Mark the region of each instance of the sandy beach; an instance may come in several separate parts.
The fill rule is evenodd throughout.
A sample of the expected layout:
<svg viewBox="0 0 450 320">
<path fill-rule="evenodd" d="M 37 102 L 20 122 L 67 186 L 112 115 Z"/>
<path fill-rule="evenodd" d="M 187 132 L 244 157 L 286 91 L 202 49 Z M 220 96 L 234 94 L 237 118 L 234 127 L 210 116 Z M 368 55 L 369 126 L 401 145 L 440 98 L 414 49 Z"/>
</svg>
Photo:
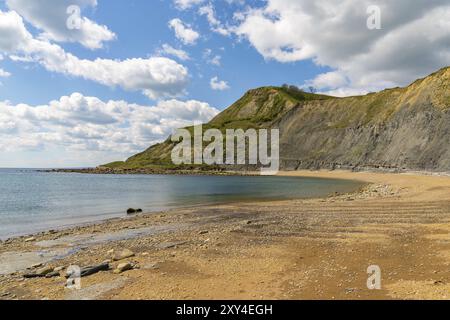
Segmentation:
<svg viewBox="0 0 450 320">
<path fill-rule="evenodd" d="M 345 179 L 365 181 L 369 184 L 357 193 L 331 196 L 324 199 L 295 200 L 203 206 L 113 220 L 61 231 L 50 231 L 36 235 L 11 239 L 0 244 L 0 299 L 450 299 L 450 177 L 429 175 L 331 171 L 280 172 L 280 175 Z M 89 266 L 109 263 L 110 269 L 81 278 L 81 290 L 66 289 L 65 269 L 70 265 Z M 382 290 L 368 290 L 367 285 L 367 267 L 378 264 L 382 273 Z M 38 273 L 48 276 L 28 278 L 23 276 Z M 130 254 L 121 260 L 120 254 L 125 248 Z M 117 271 L 120 264 L 127 264 L 127 270 Z"/>
</svg>

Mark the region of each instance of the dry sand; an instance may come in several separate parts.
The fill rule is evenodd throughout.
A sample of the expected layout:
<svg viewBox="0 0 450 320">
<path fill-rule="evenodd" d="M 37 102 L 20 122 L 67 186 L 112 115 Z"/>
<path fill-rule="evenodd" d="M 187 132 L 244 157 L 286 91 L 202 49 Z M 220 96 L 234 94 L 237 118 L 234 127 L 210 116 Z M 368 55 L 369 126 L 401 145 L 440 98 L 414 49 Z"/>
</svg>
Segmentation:
<svg viewBox="0 0 450 320">
<path fill-rule="evenodd" d="M 199 207 L 109 221 L 95 225 L 37 235 L 27 243 L 24 238 L 14 239 L 0 245 L 0 273 L 9 273 L 0 276 L 0 299 L 450 299 L 450 177 L 408 174 L 354 173 L 341 171 L 325 172 L 300 171 L 280 173 L 284 175 L 364 180 L 370 184 L 358 193 L 319 199 L 233 204 Z M 113 270 L 119 263 L 130 262 L 136 268 L 120 274 L 108 271 L 82 278 L 82 290 L 66 290 L 64 277 L 23 279 L 24 269 L 38 263 L 52 267 L 66 267 L 73 264 L 83 266 L 95 264 L 111 258 L 111 249 L 118 253 L 123 247 L 131 250 L 137 255 L 111 264 Z M 378 264 L 382 273 L 382 290 L 367 289 L 367 267 Z"/>
</svg>

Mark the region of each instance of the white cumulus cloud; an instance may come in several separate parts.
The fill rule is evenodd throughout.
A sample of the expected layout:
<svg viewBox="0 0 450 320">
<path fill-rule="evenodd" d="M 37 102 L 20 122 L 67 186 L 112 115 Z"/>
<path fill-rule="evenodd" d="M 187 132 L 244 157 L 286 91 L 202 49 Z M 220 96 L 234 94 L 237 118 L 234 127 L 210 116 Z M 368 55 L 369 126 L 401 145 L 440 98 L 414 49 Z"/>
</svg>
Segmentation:
<svg viewBox="0 0 450 320">
<path fill-rule="evenodd" d="M 4 77 L 5 78 L 11 76 L 11 73 L 8 72 L 0 68 L 0 77 Z"/>
<path fill-rule="evenodd" d="M 220 55 L 215 55 L 211 49 L 208 48 L 204 50 L 203 55 L 203 59 L 209 64 L 217 66 L 221 66 L 221 62 L 222 58 Z"/>
<path fill-rule="evenodd" d="M 177 49 L 168 44 L 163 44 L 161 48 L 161 49 L 158 50 L 158 53 L 162 55 L 167 55 L 176 57 L 181 60 L 185 61 L 186 60 L 190 60 L 190 58 L 189 54 L 185 51 L 181 49 Z"/>
<path fill-rule="evenodd" d="M 56 1 L 40 0 L 6 0 L 7 7 L 16 12 L 38 29 L 42 31 L 40 38 L 52 40 L 59 42 L 77 42 L 90 49 L 97 49 L 102 48 L 104 43 L 115 39 L 116 35 L 105 26 L 97 23 L 83 16 L 83 10 L 87 8 L 95 8 L 97 5 L 97 0 L 60 0 Z M 80 28 L 68 28 L 67 23 L 71 17 L 71 12 L 67 13 L 70 6 L 77 6 L 80 10 L 80 15 L 75 17 L 80 21 Z"/>
<path fill-rule="evenodd" d="M 186 45 L 194 45 L 197 41 L 200 36 L 199 33 L 194 30 L 188 25 L 183 22 L 180 19 L 176 18 L 169 21 L 169 26 L 175 33 L 176 38 Z"/>
<path fill-rule="evenodd" d="M 185 10 L 190 8 L 194 6 L 202 3 L 206 1 L 204 0 L 174 0 L 174 3 L 177 8 L 181 10 Z"/>
<path fill-rule="evenodd" d="M 328 0 L 268 0 L 265 5 L 253 8 L 237 13 L 237 26 L 233 29 L 236 34 L 248 40 L 263 57 L 285 63 L 311 59 L 318 65 L 334 68 L 334 73 L 320 76 L 312 81 L 332 92 L 342 95 L 378 90 L 391 86 L 404 85 L 415 79 L 426 75 L 442 67 L 450 64 L 450 4 L 448 0 L 419 0 L 415 1 L 405 0 L 346 0 L 342 1 Z M 373 5 L 379 6 L 381 14 L 381 30 L 370 30 L 367 26 L 368 15 L 367 8 Z"/>
<path fill-rule="evenodd" d="M 323 89 L 336 88 L 337 88 L 348 85 L 348 80 L 342 73 L 338 72 L 328 72 L 326 73 L 320 74 L 315 78 L 314 79 L 307 82 L 307 84 L 321 90 Z"/>
<path fill-rule="evenodd" d="M 227 82 L 222 80 L 219 80 L 218 76 L 214 77 L 210 80 L 210 85 L 211 89 L 215 90 L 222 91 L 226 90 L 230 88 Z"/>
<path fill-rule="evenodd" d="M 210 2 L 208 5 L 202 6 L 199 10 L 199 14 L 202 15 L 206 16 L 212 31 L 218 33 L 222 35 L 227 36 L 231 34 L 231 29 L 226 27 L 217 19 L 216 14 L 214 8 Z"/>
<path fill-rule="evenodd" d="M 191 125 L 195 122 L 206 122 L 218 114 L 218 110 L 203 102 L 193 100 L 189 101 L 170 100 L 162 101 L 153 106 L 145 106 L 128 103 L 124 101 L 103 101 L 95 97 L 88 97 L 78 93 L 74 93 L 69 96 L 62 97 L 45 105 L 31 106 L 26 104 L 12 105 L 8 102 L 0 102 L 0 153 L 5 154 L 26 150 L 43 151 L 59 148 L 69 151 L 77 150 L 81 152 L 90 151 L 100 153 L 102 159 L 116 160 L 118 149 L 124 158 L 143 150 L 152 144 L 163 141 L 172 133 L 174 129 Z"/>
<path fill-rule="evenodd" d="M 56 72 L 89 80 L 111 87 L 117 86 L 129 91 L 140 91 L 147 96 L 154 99 L 178 96 L 184 93 L 189 76 L 187 68 L 168 58 L 161 57 L 137 58 L 122 60 L 100 59 L 91 60 L 79 58 L 70 53 L 65 52 L 60 46 L 41 39 L 35 39 L 26 29 L 22 18 L 15 11 L 5 12 L 0 12 L 0 53 L 10 54 L 15 61 L 37 62 L 43 66 L 49 71 Z"/>
</svg>

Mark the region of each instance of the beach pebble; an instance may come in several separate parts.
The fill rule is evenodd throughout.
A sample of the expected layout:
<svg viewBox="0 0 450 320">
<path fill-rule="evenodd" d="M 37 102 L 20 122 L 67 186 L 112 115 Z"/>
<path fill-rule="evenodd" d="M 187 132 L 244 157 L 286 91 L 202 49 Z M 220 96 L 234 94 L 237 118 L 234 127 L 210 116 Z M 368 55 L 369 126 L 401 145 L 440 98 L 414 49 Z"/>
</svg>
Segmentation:
<svg viewBox="0 0 450 320">
<path fill-rule="evenodd" d="M 138 213 L 139 211 L 140 210 L 141 210 L 140 212 L 142 212 L 142 211 L 143 210 L 139 209 L 130 208 L 127 210 L 127 214 L 130 215 Z"/>
<path fill-rule="evenodd" d="M 26 239 L 25 238 L 25 242 L 32 242 L 36 241 L 36 238 L 35 237 L 31 237 Z"/>
<path fill-rule="evenodd" d="M 50 267 L 43 267 L 33 272 L 24 274 L 23 277 L 26 278 L 35 278 L 44 277 L 54 271 L 54 269 Z"/>
<path fill-rule="evenodd" d="M 117 261 L 129 258 L 135 256 L 135 253 L 128 249 L 125 249 L 120 252 L 116 253 L 113 258 L 114 261 Z"/>
<path fill-rule="evenodd" d="M 171 242 L 161 243 L 155 246 L 159 249 L 168 249 L 175 248 L 179 246 L 187 243 L 187 241 L 182 241 L 178 242 Z"/>
<path fill-rule="evenodd" d="M 45 267 L 41 268 L 37 270 L 36 271 L 36 275 L 39 276 L 46 276 L 46 275 L 51 273 L 55 270 L 53 268 L 49 267 Z"/>
<path fill-rule="evenodd" d="M 160 269 L 160 263 L 156 262 L 158 263 L 153 263 L 144 265 L 143 268 L 143 269 L 152 270 L 156 270 Z"/>
<path fill-rule="evenodd" d="M 133 265 L 132 267 L 131 263 L 122 263 L 117 266 L 117 267 L 114 271 L 115 274 L 119 274 L 129 270 L 133 269 Z"/>
<path fill-rule="evenodd" d="M 60 273 L 55 271 L 54 271 L 52 272 L 51 272 L 45 275 L 46 279 L 47 278 L 59 277 L 60 275 Z"/>
</svg>

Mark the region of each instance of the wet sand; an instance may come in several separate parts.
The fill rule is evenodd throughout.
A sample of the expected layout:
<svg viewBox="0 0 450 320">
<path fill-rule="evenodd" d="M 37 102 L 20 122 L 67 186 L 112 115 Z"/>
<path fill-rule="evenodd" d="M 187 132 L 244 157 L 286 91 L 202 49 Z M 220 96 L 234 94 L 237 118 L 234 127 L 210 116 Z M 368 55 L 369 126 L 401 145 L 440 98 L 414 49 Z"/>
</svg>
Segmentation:
<svg viewBox="0 0 450 320">
<path fill-rule="evenodd" d="M 281 175 L 350 179 L 370 182 L 367 187 L 354 194 L 332 196 L 325 199 L 295 200 L 206 206 L 113 220 L 94 225 L 36 235 L 34 239 L 18 238 L 0 245 L 0 299 L 450 299 L 450 177 L 408 174 L 355 173 L 342 171 L 324 172 L 283 172 Z M 118 261 L 109 261 L 112 269 L 82 279 L 82 290 L 65 289 L 64 268 L 59 277 L 24 279 L 23 275 L 39 268 L 38 263 L 53 268 L 74 265 L 84 266 L 102 263 L 124 248 L 130 249 L 136 256 Z M 366 284 L 368 276 L 366 270 L 369 265 L 377 265 L 381 268 L 382 290 L 369 290 Z M 122 262 L 129 262 L 135 267 L 118 275 L 112 271 Z"/>
</svg>

